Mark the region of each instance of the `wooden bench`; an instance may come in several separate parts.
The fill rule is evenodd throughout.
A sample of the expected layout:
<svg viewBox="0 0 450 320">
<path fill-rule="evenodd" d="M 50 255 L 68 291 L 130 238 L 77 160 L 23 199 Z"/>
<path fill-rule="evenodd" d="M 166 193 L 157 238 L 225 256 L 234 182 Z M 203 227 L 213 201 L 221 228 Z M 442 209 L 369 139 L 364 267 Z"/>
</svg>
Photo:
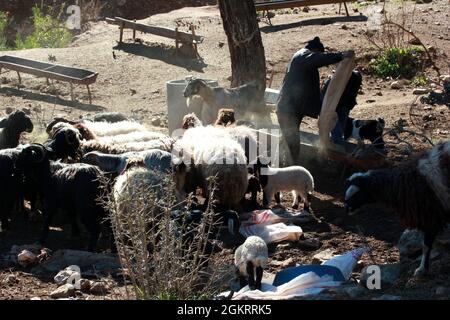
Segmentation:
<svg viewBox="0 0 450 320">
<path fill-rule="evenodd" d="M 341 11 L 341 7 L 343 3 L 346 13 L 347 17 L 349 14 L 348 9 L 346 3 L 347 2 L 357 1 L 355 0 L 291 0 L 287 1 L 281 0 L 273 0 L 264 2 L 260 0 L 259 2 L 255 2 L 255 7 L 257 11 L 263 11 L 264 16 L 264 12 L 271 25 L 271 19 L 268 13 L 271 10 L 287 8 L 301 7 L 306 6 L 310 6 L 339 3 L 339 14 Z"/>
<path fill-rule="evenodd" d="M 47 79 L 47 84 L 49 84 L 49 79 L 53 79 L 70 83 L 71 95 L 72 102 L 74 100 L 73 85 L 76 84 L 86 85 L 90 102 L 92 105 L 92 97 L 89 85 L 97 81 L 96 80 L 99 73 L 83 69 L 49 63 L 7 55 L 5 55 L 0 57 L 0 75 L 2 68 L 16 71 L 19 79 L 19 84 L 21 84 L 21 79 L 20 72 L 34 75 L 38 77 L 43 77 Z"/>
<path fill-rule="evenodd" d="M 133 42 L 136 38 L 136 31 L 138 31 L 172 39 L 176 40 L 175 41 L 177 51 L 178 51 L 180 43 L 191 45 L 194 47 L 196 55 L 198 56 L 198 44 L 203 43 L 204 37 L 195 34 L 195 29 L 193 25 L 189 27 L 191 33 L 184 32 L 178 30 L 178 28 L 173 29 L 152 25 L 148 25 L 144 24 L 118 17 L 113 18 L 115 19 L 106 18 L 106 22 L 110 24 L 118 25 L 120 28 L 119 44 L 123 42 L 123 33 L 124 29 L 129 29 L 133 30 Z"/>
</svg>

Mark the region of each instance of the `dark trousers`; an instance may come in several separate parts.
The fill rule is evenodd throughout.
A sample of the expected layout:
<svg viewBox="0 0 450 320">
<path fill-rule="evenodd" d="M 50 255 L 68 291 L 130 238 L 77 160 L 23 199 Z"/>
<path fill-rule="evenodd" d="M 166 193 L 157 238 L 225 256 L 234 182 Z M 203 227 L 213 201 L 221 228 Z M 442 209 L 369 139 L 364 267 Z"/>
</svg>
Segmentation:
<svg viewBox="0 0 450 320">
<path fill-rule="evenodd" d="M 299 165 L 300 155 L 300 134 L 299 129 L 304 115 L 300 115 L 292 113 L 277 113 L 278 121 L 283 138 L 288 150 L 286 150 L 287 152 L 286 158 L 287 162 L 286 166 L 293 165 Z"/>
</svg>

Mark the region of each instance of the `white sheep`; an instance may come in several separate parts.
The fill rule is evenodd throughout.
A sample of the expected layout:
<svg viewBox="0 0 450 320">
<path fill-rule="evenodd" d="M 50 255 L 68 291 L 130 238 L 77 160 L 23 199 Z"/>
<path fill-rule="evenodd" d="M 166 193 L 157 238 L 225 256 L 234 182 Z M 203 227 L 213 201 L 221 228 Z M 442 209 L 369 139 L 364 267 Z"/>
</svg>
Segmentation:
<svg viewBox="0 0 450 320">
<path fill-rule="evenodd" d="M 114 144 L 122 144 L 136 142 L 144 142 L 158 139 L 167 137 L 167 135 L 161 133 L 149 131 L 137 131 L 129 133 L 109 136 L 98 137 L 97 140 L 103 143 Z"/>
<path fill-rule="evenodd" d="M 194 192 L 196 187 L 201 187 L 204 195 L 208 195 L 208 183 L 207 179 L 210 177 L 216 177 L 217 185 L 215 195 L 220 204 L 230 208 L 238 204 L 244 196 L 248 186 L 247 175 L 246 159 L 244 151 L 241 146 L 220 128 L 209 126 L 207 127 L 197 127 L 186 130 L 182 138 L 175 142 L 172 153 L 178 158 L 182 159 L 183 163 L 176 163 L 174 169 L 177 188 L 180 193 L 187 192 Z"/>
<path fill-rule="evenodd" d="M 257 170 L 257 174 L 264 192 L 263 203 L 264 207 L 268 205 L 270 200 L 274 197 L 278 205 L 281 201 L 280 196 L 278 193 L 282 191 L 292 191 L 293 199 L 293 203 L 292 205 L 293 209 L 298 209 L 300 196 L 304 203 L 304 210 L 309 212 L 310 198 L 311 194 L 314 190 L 314 180 L 312 175 L 306 168 L 299 166 L 293 166 L 282 168 L 273 168 L 269 166 L 265 168 L 260 168 Z M 265 172 L 261 173 L 261 169 L 265 169 Z"/>
<path fill-rule="evenodd" d="M 83 121 L 83 124 L 98 137 L 112 136 L 125 134 L 137 131 L 147 131 L 148 129 L 143 125 L 137 122 L 131 121 L 122 121 L 113 123 L 105 122 L 99 122 Z"/>
<path fill-rule="evenodd" d="M 261 284 L 263 273 L 263 269 L 267 268 L 268 258 L 268 248 L 264 240 L 257 236 L 249 236 L 243 244 L 236 249 L 234 259 L 239 276 L 241 287 L 245 286 L 247 281 L 251 290 L 261 289 Z"/>
</svg>

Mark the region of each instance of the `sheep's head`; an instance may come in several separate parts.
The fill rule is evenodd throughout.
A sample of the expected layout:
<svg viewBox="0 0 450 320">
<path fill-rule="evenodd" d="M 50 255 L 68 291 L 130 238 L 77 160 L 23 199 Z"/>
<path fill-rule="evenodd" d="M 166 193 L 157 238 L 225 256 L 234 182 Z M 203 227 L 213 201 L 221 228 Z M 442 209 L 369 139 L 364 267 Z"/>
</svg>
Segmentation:
<svg viewBox="0 0 450 320">
<path fill-rule="evenodd" d="M 32 122 L 30 118 L 22 111 L 21 110 L 17 110 L 12 113 L 6 118 L 2 119 L 0 122 L 0 128 L 8 128 L 11 130 L 13 130 L 19 134 L 23 132 L 27 132 L 30 133 L 32 132 L 34 127 Z"/>
<path fill-rule="evenodd" d="M 198 95 L 201 88 L 207 85 L 206 84 L 204 81 L 204 80 L 192 78 L 193 79 L 188 80 L 187 85 L 185 88 L 183 93 L 185 98 L 190 97 L 194 95 Z"/>
<path fill-rule="evenodd" d="M 74 125 L 76 122 L 60 117 L 56 117 L 46 128 L 46 132 L 51 136 L 57 131 L 56 127 L 54 131 L 54 127 L 59 124 L 64 123 L 72 125 Z"/>
<path fill-rule="evenodd" d="M 54 155 L 58 158 L 64 159 L 70 156 L 70 157 L 75 158 L 77 155 L 80 146 L 80 142 L 81 136 L 77 129 L 68 127 L 64 127 L 59 130 L 53 135 L 53 139 L 46 143 L 46 146 L 52 149 L 55 153 Z"/>
<path fill-rule="evenodd" d="M 355 173 L 346 181 L 345 204 L 346 210 L 351 216 L 354 212 L 366 204 L 374 202 L 370 192 L 367 191 L 368 181 L 370 177 L 369 173 Z"/>
<path fill-rule="evenodd" d="M 187 129 L 197 127 L 202 126 L 202 123 L 195 113 L 189 113 L 183 117 L 182 125 L 182 129 L 187 130 Z"/>
<path fill-rule="evenodd" d="M 231 109 L 221 108 L 218 113 L 218 117 L 215 123 L 216 126 L 228 126 L 232 125 L 236 123 L 235 117 L 235 113 L 233 109 Z"/>
</svg>

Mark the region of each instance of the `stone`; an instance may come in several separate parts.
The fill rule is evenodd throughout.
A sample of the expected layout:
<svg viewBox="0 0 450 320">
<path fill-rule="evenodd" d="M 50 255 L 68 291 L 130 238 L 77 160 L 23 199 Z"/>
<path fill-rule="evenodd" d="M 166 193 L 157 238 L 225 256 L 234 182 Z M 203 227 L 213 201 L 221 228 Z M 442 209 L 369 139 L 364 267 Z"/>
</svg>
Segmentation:
<svg viewBox="0 0 450 320">
<path fill-rule="evenodd" d="M 424 88 L 417 88 L 415 89 L 414 89 L 412 93 L 415 95 L 421 95 L 426 94 L 430 91 L 428 89 Z"/>
<path fill-rule="evenodd" d="M 412 45 L 419 45 L 421 44 L 420 40 L 416 38 L 413 38 L 409 40 L 408 43 Z"/>
<path fill-rule="evenodd" d="M 15 275 L 13 274 L 9 274 L 11 275 L 7 275 L 2 281 L 2 285 L 12 286 L 13 285 L 17 284 L 19 281 Z"/>
<path fill-rule="evenodd" d="M 313 251 L 319 249 L 322 245 L 322 244 L 319 239 L 315 238 L 310 239 L 300 240 L 297 243 L 297 247 L 303 250 L 309 251 Z"/>
<path fill-rule="evenodd" d="M 349 298 L 354 299 L 358 298 L 365 294 L 366 292 L 366 288 L 365 290 L 362 286 L 356 285 L 352 286 L 346 287 L 345 286 L 344 291 L 348 296 Z"/>
<path fill-rule="evenodd" d="M 7 114 L 11 114 L 14 110 L 14 109 L 10 107 L 6 107 L 5 109 L 5 113 Z"/>
<path fill-rule="evenodd" d="M 39 297 L 33 297 L 29 300 L 43 300 Z"/>
<path fill-rule="evenodd" d="M 371 299 L 373 300 L 399 300 L 403 299 L 399 296 L 392 295 L 386 294 L 383 295 L 379 297 L 373 298 Z"/>
<path fill-rule="evenodd" d="M 325 250 L 320 252 L 313 256 L 312 263 L 313 264 L 321 264 L 324 262 L 329 260 L 335 256 L 335 255 L 331 249 L 327 249 Z"/>
<path fill-rule="evenodd" d="M 19 264 L 23 267 L 26 267 L 35 265 L 39 263 L 39 258 L 38 260 L 37 255 L 32 252 L 28 250 L 22 250 L 17 256 L 17 260 Z"/>
<path fill-rule="evenodd" d="M 87 279 L 81 279 L 80 282 L 80 290 L 83 292 L 89 292 L 91 289 L 93 282 Z"/>
<path fill-rule="evenodd" d="M 22 107 L 22 111 L 27 115 L 31 115 L 31 110 L 28 108 L 24 107 L 23 109 Z"/>
<path fill-rule="evenodd" d="M 341 29 L 346 30 L 348 30 L 348 26 L 344 24 L 341 26 Z"/>
<path fill-rule="evenodd" d="M 381 289 L 385 289 L 390 287 L 396 283 L 400 276 L 403 270 L 403 266 L 400 264 L 387 264 L 383 265 L 377 265 L 380 269 L 380 277 L 381 277 L 380 281 Z M 361 271 L 359 284 L 367 289 L 368 280 L 372 280 L 368 278 L 373 275 L 373 272 L 368 272 L 367 269 L 371 266 L 367 266 Z"/>
<path fill-rule="evenodd" d="M 450 83 L 450 75 L 445 75 L 441 77 L 442 81 L 442 83 Z"/>
<path fill-rule="evenodd" d="M 91 285 L 90 292 L 90 293 L 95 294 L 106 294 L 108 290 L 106 286 L 103 282 L 95 282 Z"/>
<path fill-rule="evenodd" d="M 423 239 L 423 233 L 417 230 L 407 229 L 402 233 L 397 245 L 400 255 L 400 261 L 403 261 L 415 258 L 422 253 Z"/>
<path fill-rule="evenodd" d="M 282 261 L 276 260 L 271 260 L 270 264 L 274 266 L 278 266 L 283 268 L 287 268 L 295 265 L 295 262 L 293 258 L 292 257 Z"/>
<path fill-rule="evenodd" d="M 450 295 L 450 288 L 448 287 L 444 287 L 440 286 L 442 287 L 437 287 L 435 291 L 435 295 L 437 296 L 444 297 L 449 297 Z"/>
<path fill-rule="evenodd" d="M 151 120 L 151 124 L 154 126 L 160 126 L 161 124 L 161 119 L 157 117 L 156 117 Z"/>
<path fill-rule="evenodd" d="M 50 297 L 54 299 L 66 298 L 73 297 L 75 294 L 75 287 L 71 284 L 65 284 L 61 286 L 57 288 L 57 289 L 50 293 Z"/>
<path fill-rule="evenodd" d="M 397 89 L 395 90 L 401 89 L 405 86 L 404 85 L 402 81 L 395 81 L 390 84 L 391 89 Z"/>
</svg>

